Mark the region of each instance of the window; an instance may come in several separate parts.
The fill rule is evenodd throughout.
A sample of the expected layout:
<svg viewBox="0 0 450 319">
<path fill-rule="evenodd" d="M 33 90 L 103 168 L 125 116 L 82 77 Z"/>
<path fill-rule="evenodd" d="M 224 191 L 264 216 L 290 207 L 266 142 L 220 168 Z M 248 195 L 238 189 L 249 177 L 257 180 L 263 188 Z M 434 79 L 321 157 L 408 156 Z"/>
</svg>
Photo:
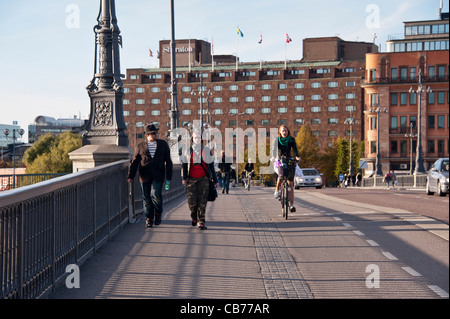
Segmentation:
<svg viewBox="0 0 450 319">
<path fill-rule="evenodd" d="M 238 91 L 238 85 L 230 85 L 229 90 L 232 91 Z"/>
<path fill-rule="evenodd" d="M 433 115 L 429 115 L 428 118 L 428 128 L 433 129 L 435 128 L 435 116 Z"/>
<path fill-rule="evenodd" d="M 417 77 L 417 71 L 416 67 L 410 67 L 410 79 L 411 81 L 415 81 Z"/>
<path fill-rule="evenodd" d="M 191 103 L 191 99 L 189 98 L 183 98 L 182 100 L 182 104 L 190 104 Z"/>
<path fill-rule="evenodd" d="M 129 116 L 130 114 L 130 112 L 128 111 L 123 111 L 123 115 L 125 116 Z"/>
<path fill-rule="evenodd" d="M 255 86 L 253 85 L 252 85 L 248 84 L 250 85 L 245 85 L 245 90 L 250 91 L 255 90 Z"/>
<path fill-rule="evenodd" d="M 304 120 L 302 119 L 297 118 L 297 119 L 294 120 L 294 124 L 297 125 L 303 125 L 304 124 Z"/>
<path fill-rule="evenodd" d="M 287 96 L 278 96 L 278 101 L 283 102 L 283 101 L 287 101 Z"/>
<path fill-rule="evenodd" d="M 304 111 L 304 107 L 295 107 L 295 109 L 294 109 L 296 113 L 303 113 Z"/>
<path fill-rule="evenodd" d="M 295 101 L 303 101 L 304 99 L 304 95 L 295 95 L 294 98 Z"/>
<path fill-rule="evenodd" d="M 288 110 L 287 107 L 279 107 L 278 109 L 278 113 L 287 113 Z"/>
<path fill-rule="evenodd" d="M 346 83 L 346 87 L 355 87 L 356 85 L 356 81 L 347 81 Z"/>
<path fill-rule="evenodd" d="M 238 101 L 238 97 L 230 97 L 229 100 L 230 103 L 237 103 Z"/>
<path fill-rule="evenodd" d="M 396 93 L 391 93 L 391 106 L 397 106 L 398 104 L 398 94 Z"/>
<path fill-rule="evenodd" d="M 346 95 L 346 99 L 355 99 L 356 98 L 356 94 L 354 93 L 347 93 Z"/>
<path fill-rule="evenodd" d="M 311 88 L 320 88 L 321 87 L 321 83 L 319 82 L 312 82 L 311 84 Z"/>
<path fill-rule="evenodd" d="M 245 98 L 245 102 L 250 103 L 250 102 L 254 102 L 255 101 L 254 97 L 248 96 L 246 97 Z"/>
<path fill-rule="evenodd" d="M 438 104 L 445 104 L 445 92 L 437 92 L 438 100 Z"/>
<path fill-rule="evenodd" d="M 406 129 L 408 127 L 407 118 L 406 116 L 400 116 L 400 127 Z"/>
<path fill-rule="evenodd" d="M 317 94 L 313 94 L 315 95 L 311 95 L 311 100 L 321 100 L 321 95 Z"/>
<path fill-rule="evenodd" d="M 261 87 L 262 90 L 271 90 L 271 85 L 269 84 L 263 84 Z"/>
<path fill-rule="evenodd" d="M 237 114 L 239 112 L 238 109 L 232 108 L 233 109 L 229 109 L 229 113 L 232 114 Z"/>
<path fill-rule="evenodd" d="M 191 92 L 191 87 L 189 86 L 183 86 L 182 88 L 182 92 Z"/>
<path fill-rule="evenodd" d="M 136 93 L 145 93 L 145 89 L 140 87 L 136 88 Z"/>
<path fill-rule="evenodd" d="M 160 111 L 158 110 L 152 110 L 151 113 L 152 116 L 159 116 L 160 115 Z"/>
<path fill-rule="evenodd" d="M 402 154 L 406 154 L 407 152 L 407 141 L 405 140 L 401 140 L 400 143 L 400 153 Z"/>
<path fill-rule="evenodd" d="M 438 79 L 440 80 L 444 80 L 445 78 L 445 71 L 446 67 L 444 66 L 438 66 Z"/>
<path fill-rule="evenodd" d="M 221 97 L 214 97 L 213 100 L 214 103 L 222 103 L 223 102 L 223 98 Z"/>
<path fill-rule="evenodd" d="M 151 103 L 152 105 L 161 104 L 161 100 L 159 99 L 151 99 Z"/>
<path fill-rule="evenodd" d="M 428 153 L 435 153 L 435 141 L 433 140 L 428 140 Z"/>
<path fill-rule="evenodd" d="M 184 115 L 191 115 L 191 110 L 182 110 L 181 114 Z"/>
<path fill-rule="evenodd" d="M 393 140 L 392 142 L 391 140 L 391 145 L 390 149 L 391 153 L 397 153 L 398 151 L 398 141 Z"/>
<path fill-rule="evenodd" d="M 393 81 L 397 81 L 398 79 L 398 69 L 396 68 L 392 68 L 391 71 L 391 80 Z"/>
<path fill-rule="evenodd" d="M 417 105 L 417 93 L 410 93 L 410 105 Z"/>
<path fill-rule="evenodd" d="M 338 87 L 338 82 L 334 82 L 336 81 L 332 82 L 329 82 L 328 85 L 329 88 L 334 88 Z"/>
<path fill-rule="evenodd" d="M 270 114 L 271 113 L 271 109 L 269 108 L 262 108 L 261 111 L 261 113 L 266 114 Z"/>
<path fill-rule="evenodd" d="M 137 105 L 141 105 L 145 104 L 145 100 L 143 99 L 137 99 L 136 102 Z"/>
<path fill-rule="evenodd" d="M 280 83 L 278 87 L 278 89 L 282 90 L 287 89 L 287 84 L 284 83 Z"/>
<path fill-rule="evenodd" d="M 328 94 L 328 99 L 331 100 L 337 100 L 338 98 L 338 94 Z"/>
<path fill-rule="evenodd" d="M 438 150 L 438 154 L 443 154 L 445 150 L 445 145 L 444 147 L 445 143 L 444 145 L 445 141 L 443 140 L 438 140 L 437 142 Z"/>
<path fill-rule="evenodd" d="M 410 116 L 410 124 L 409 122 L 410 126 L 412 122 L 412 127 L 415 128 L 417 127 L 417 116 Z"/>
<path fill-rule="evenodd" d="M 445 116 L 443 115 L 438 115 L 438 128 L 441 129 L 442 127 L 442 130 L 445 126 Z"/>
<path fill-rule="evenodd" d="M 376 143 L 376 141 L 371 141 L 370 146 L 371 153 L 376 153 L 377 148 Z"/>
<path fill-rule="evenodd" d="M 338 106 L 328 106 L 328 112 L 338 112 Z"/>
<path fill-rule="evenodd" d="M 400 70 L 400 80 L 402 81 L 406 81 L 408 78 L 408 69 L 405 67 L 401 67 Z"/>
<path fill-rule="evenodd" d="M 271 101 L 271 97 L 269 96 L 262 96 L 261 98 L 262 102 L 270 102 Z"/>
<path fill-rule="evenodd" d="M 346 107 L 345 105 L 345 111 L 348 112 L 353 111 L 351 112 L 356 112 L 356 106 L 351 105 L 347 105 Z"/>
<path fill-rule="evenodd" d="M 266 120 L 268 119 L 264 120 L 261 120 L 261 125 L 270 125 L 270 120 Z"/>
<path fill-rule="evenodd" d="M 391 117 L 391 123 L 390 125 L 391 129 L 397 129 L 398 127 L 398 117 L 394 116 L 396 117 Z"/>
<path fill-rule="evenodd" d="M 321 107 L 319 106 L 314 106 L 316 107 L 311 107 L 311 112 L 313 113 L 317 113 L 321 112 Z"/>
<path fill-rule="evenodd" d="M 160 88 L 158 87 L 152 87 L 151 90 L 152 93 L 159 93 L 160 92 Z"/>
<path fill-rule="evenodd" d="M 136 111 L 136 116 L 145 116 L 145 111 Z"/>
<path fill-rule="evenodd" d="M 435 104 L 435 92 L 430 92 L 432 93 L 428 93 L 428 104 Z"/>
<path fill-rule="evenodd" d="M 294 86 L 295 89 L 303 89 L 304 87 L 304 83 L 295 83 Z"/>
<path fill-rule="evenodd" d="M 314 119 L 311 119 L 311 124 L 321 124 L 321 119 L 316 119 L 318 118 Z"/>
<path fill-rule="evenodd" d="M 328 124 L 338 124 L 338 119 L 336 118 L 329 118 L 328 120 Z"/>
<path fill-rule="evenodd" d="M 254 120 L 246 120 L 245 123 L 245 125 L 249 126 L 254 125 Z"/>
<path fill-rule="evenodd" d="M 255 113 L 255 109 L 253 108 L 246 108 L 245 111 L 245 113 L 250 114 L 254 114 Z"/>
<path fill-rule="evenodd" d="M 407 105 L 407 97 L 408 93 L 400 93 L 400 105 Z"/>
<path fill-rule="evenodd" d="M 213 125 L 216 126 L 221 126 L 222 125 L 222 121 L 220 120 L 214 120 Z"/>
<path fill-rule="evenodd" d="M 124 99 L 123 101 L 123 105 L 129 105 L 130 104 L 130 100 L 128 99 Z"/>
<path fill-rule="evenodd" d="M 328 132 L 328 136 L 337 136 L 338 135 L 338 131 L 334 130 L 329 130 Z"/>
<path fill-rule="evenodd" d="M 435 72 L 435 68 L 434 66 L 430 66 L 428 70 L 428 79 L 430 80 L 434 80 L 436 75 Z"/>
<path fill-rule="evenodd" d="M 220 85 L 217 85 L 213 87 L 213 90 L 216 91 L 216 92 L 224 90 L 222 89 L 224 88 Z"/>
</svg>

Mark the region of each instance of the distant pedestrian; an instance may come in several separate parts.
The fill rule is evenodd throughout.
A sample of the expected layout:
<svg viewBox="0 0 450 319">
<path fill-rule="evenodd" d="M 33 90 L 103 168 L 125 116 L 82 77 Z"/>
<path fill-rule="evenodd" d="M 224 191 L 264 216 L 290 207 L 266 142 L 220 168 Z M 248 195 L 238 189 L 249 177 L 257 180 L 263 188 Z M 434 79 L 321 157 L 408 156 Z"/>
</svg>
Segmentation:
<svg viewBox="0 0 450 319">
<path fill-rule="evenodd" d="M 358 187 L 361 187 L 362 177 L 361 171 L 360 173 L 359 171 L 356 177 L 356 183 Z"/>
<path fill-rule="evenodd" d="M 134 156 L 131 161 L 127 182 L 131 183 L 138 172 L 141 185 L 144 210 L 146 217 L 146 227 L 152 227 L 153 223 L 158 226 L 161 222 L 161 218 L 163 211 L 162 189 L 165 181 L 168 188 L 172 175 L 173 164 L 170 155 L 170 149 L 166 141 L 157 138 L 158 130 L 153 124 L 145 127 L 146 140 L 137 144 Z"/>
<path fill-rule="evenodd" d="M 389 188 L 392 177 L 389 171 L 385 174 L 384 179 L 385 183 L 386 181 L 387 188 Z"/>
<path fill-rule="evenodd" d="M 219 163 L 218 168 L 219 166 L 219 171 L 222 175 L 222 181 L 223 185 L 222 192 L 228 194 L 229 192 L 231 173 L 231 164 L 225 156 L 225 150 L 221 152 L 222 157 L 220 162 Z"/>
<path fill-rule="evenodd" d="M 395 187 L 393 186 L 398 186 L 397 177 L 397 176 L 394 170 L 393 169 L 390 171 L 392 186 Z"/>
<path fill-rule="evenodd" d="M 182 155 L 182 182 L 186 187 L 187 201 L 191 214 L 192 226 L 196 226 L 201 230 L 207 229 L 206 224 L 206 209 L 209 191 L 209 180 L 212 179 L 216 187 L 218 187 L 218 181 L 215 173 L 213 160 L 211 152 L 209 148 L 203 146 L 202 140 L 200 132 L 195 131 L 192 135 L 190 153 Z"/>
</svg>

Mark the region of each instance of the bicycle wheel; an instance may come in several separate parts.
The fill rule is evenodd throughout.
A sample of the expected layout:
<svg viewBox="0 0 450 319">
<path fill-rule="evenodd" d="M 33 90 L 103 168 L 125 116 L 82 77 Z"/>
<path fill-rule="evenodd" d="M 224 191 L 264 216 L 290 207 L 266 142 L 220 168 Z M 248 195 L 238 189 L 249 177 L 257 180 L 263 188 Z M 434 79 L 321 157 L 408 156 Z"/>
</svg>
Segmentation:
<svg viewBox="0 0 450 319">
<path fill-rule="evenodd" d="M 287 180 L 285 183 L 285 197 L 284 204 L 285 216 L 284 216 L 286 220 L 288 219 L 289 205 L 289 186 Z"/>
<path fill-rule="evenodd" d="M 282 209 L 282 216 L 284 219 L 286 214 L 285 203 L 285 183 L 282 183 L 281 188 L 280 200 Z"/>
</svg>

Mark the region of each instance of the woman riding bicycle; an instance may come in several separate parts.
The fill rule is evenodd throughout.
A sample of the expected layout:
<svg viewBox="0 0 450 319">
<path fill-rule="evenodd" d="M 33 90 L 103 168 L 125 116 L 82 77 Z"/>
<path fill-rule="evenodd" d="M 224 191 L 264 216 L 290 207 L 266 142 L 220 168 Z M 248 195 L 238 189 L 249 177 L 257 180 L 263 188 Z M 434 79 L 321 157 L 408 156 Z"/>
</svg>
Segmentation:
<svg viewBox="0 0 450 319">
<path fill-rule="evenodd" d="M 278 144 L 278 150 L 277 154 L 273 154 L 273 157 L 276 157 L 279 161 L 283 157 L 290 158 L 292 152 L 298 162 L 300 159 L 295 139 L 291 135 L 290 131 L 286 125 L 280 125 L 278 132 L 278 137 L 275 142 Z M 293 184 L 295 173 L 295 165 L 289 165 L 288 168 L 288 176 L 287 176 L 289 187 L 293 190 L 294 185 Z M 289 191 L 289 201 L 290 205 L 289 210 L 294 213 L 296 210 L 294 206 L 294 191 Z M 275 198 L 280 198 L 280 194 L 279 190 L 282 182 L 281 176 L 279 174 L 274 195 Z M 275 150 L 275 147 L 272 149 Z"/>
</svg>

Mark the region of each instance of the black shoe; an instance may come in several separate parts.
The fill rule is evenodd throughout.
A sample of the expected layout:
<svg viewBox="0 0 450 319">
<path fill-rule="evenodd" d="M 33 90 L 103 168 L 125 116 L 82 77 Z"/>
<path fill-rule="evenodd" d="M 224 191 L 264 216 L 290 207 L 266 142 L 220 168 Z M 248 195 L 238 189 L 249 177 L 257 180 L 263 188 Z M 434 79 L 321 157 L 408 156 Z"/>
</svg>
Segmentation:
<svg viewBox="0 0 450 319">
<path fill-rule="evenodd" d="M 196 226 L 197 225 L 197 221 L 198 220 L 194 219 L 192 221 L 192 226 Z"/>
<path fill-rule="evenodd" d="M 161 223 L 161 215 L 155 215 L 155 225 L 160 225 Z"/>
<path fill-rule="evenodd" d="M 149 219 L 148 217 L 146 221 L 146 226 L 147 228 L 151 228 L 153 225 L 153 220 Z"/>
<path fill-rule="evenodd" d="M 208 228 L 203 224 L 199 224 L 198 227 L 199 230 L 205 230 Z"/>
<path fill-rule="evenodd" d="M 224 194 L 225 190 L 224 188 L 222 191 L 222 194 Z"/>
<path fill-rule="evenodd" d="M 289 208 L 290 212 L 296 212 L 296 208 L 293 206 L 292 206 Z"/>
</svg>

